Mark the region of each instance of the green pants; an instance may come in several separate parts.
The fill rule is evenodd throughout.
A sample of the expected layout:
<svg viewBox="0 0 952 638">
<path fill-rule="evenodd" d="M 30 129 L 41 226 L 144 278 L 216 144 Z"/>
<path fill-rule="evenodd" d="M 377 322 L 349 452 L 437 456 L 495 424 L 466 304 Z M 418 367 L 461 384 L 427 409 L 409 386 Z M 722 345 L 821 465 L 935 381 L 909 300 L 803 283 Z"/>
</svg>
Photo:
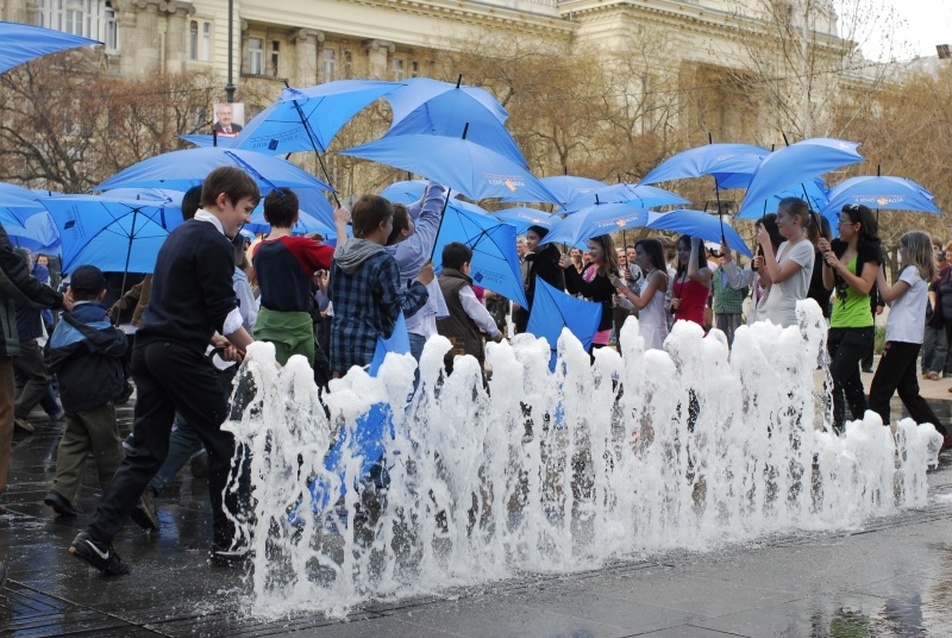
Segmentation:
<svg viewBox="0 0 952 638">
<path fill-rule="evenodd" d="M 311 314 L 304 312 L 287 312 L 275 311 L 262 307 L 258 314 L 254 329 L 255 339 L 271 343 L 275 346 L 277 363 L 284 366 L 292 355 L 299 354 L 305 356 L 312 368 L 314 364 L 315 351 L 314 340 L 314 332 Z"/>
<path fill-rule="evenodd" d="M 97 475 L 101 489 L 107 487 L 125 456 L 117 426 L 115 407 L 109 402 L 92 409 L 76 412 L 66 411 L 66 426 L 58 449 L 55 474 L 52 489 L 73 503 L 79 494 L 87 457 L 91 451 L 96 467 Z"/>
</svg>

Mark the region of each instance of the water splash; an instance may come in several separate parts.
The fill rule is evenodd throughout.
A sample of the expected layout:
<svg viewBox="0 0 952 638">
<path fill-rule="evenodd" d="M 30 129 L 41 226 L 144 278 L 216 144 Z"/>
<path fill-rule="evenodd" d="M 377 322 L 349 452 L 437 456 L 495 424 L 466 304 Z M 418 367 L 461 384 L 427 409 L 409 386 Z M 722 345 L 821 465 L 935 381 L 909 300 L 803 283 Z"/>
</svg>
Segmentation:
<svg viewBox="0 0 952 638">
<path fill-rule="evenodd" d="M 357 369 L 333 384 L 322 405 L 307 364 L 294 358 L 279 371 L 269 345 L 249 347 L 244 387 L 254 395 L 227 426 L 250 451 L 255 514 L 248 528 L 255 549 L 252 612 L 272 616 L 303 610 L 339 617 L 364 601 L 415 595 L 532 572 L 566 572 L 593 568 L 612 559 L 636 558 L 676 548 L 703 549 L 783 531 L 854 528 L 868 517 L 927 503 L 926 465 L 935 461 L 941 438 L 932 426 L 900 421 L 893 436 L 872 411 L 838 437 L 824 429 L 826 411 L 814 390 L 814 372 L 827 333 L 817 306 L 807 302 L 799 308 L 800 325 L 785 329 L 765 323 L 739 329 L 731 355 L 720 332 L 704 337 L 698 325 L 676 324 L 662 351 L 644 351 L 634 318 L 623 329 L 624 358 L 608 348 L 595 351 L 594 363 L 569 332 L 559 338 L 557 370 L 549 372 L 549 344 L 521 334 L 509 344 L 489 344 L 486 355 L 493 372 L 487 384 L 473 358 L 458 359 L 452 376 L 442 378 L 442 361 L 450 342 L 437 336 L 427 343 L 420 365 L 420 389 L 412 393 L 413 359 L 390 354 L 376 379 Z M 323 466 L 330 442 L 343 435 L 354 441 L 356 419 L 380 402 L 391 406 L 393 438 L 387 440 L 385 462 L 390 476 L 386 490 L 361 475 L 361 458 L 349 454 L 333 472 Z M 308 487 L 315 481 L 331 496 L 312 501 Z"/>
</svg>

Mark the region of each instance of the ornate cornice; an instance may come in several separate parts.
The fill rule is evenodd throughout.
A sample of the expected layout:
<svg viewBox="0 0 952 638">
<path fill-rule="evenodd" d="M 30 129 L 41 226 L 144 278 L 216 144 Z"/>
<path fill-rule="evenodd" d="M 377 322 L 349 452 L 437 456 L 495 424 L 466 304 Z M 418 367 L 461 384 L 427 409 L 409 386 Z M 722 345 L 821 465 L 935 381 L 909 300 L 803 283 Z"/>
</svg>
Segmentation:
<svg viewBox="0 0 952 638">
<path fill-rule="evenodd" d="M 131 5 L 136 8 L 143 10 L 147 10 L 152 8 L 158 13 L 162 13 L 173 14 L 181 12 L 187 15 L 191 15 L 196 12 L 195 8 L 191 2 L 181 2 L 177 0 L 132 0 Z"/>
<path fill-rule="evenodd" d="M 291 41 L 298 42 L 307 40 L 313 37 L 319 44 L 325 41 L 325 35 L 323 31 L 314 29 L 304 28 L 299 28 L 291 31 L 289 35 Z"/>
</svg>

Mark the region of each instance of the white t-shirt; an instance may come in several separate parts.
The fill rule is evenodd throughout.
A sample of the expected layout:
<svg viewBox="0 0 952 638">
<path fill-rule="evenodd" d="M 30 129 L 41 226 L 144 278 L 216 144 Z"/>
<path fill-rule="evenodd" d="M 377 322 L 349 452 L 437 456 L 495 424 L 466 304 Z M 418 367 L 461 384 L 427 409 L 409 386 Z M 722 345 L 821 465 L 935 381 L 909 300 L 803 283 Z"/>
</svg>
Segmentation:
<svg viewBox="0 0 952 638">
<path fill-rule="evenodd" d="M 905 266 L 901 272 L 898 281 L 904 281 L 909 285 L 909 289 L 901 296 L 891 303 L 886 328 L 886 341 L 892 341 L 917 344 L 923 343 L 928 286 L 915 266 Z"/>
<path fill-rule="evenodd" d="M 796 302 L 806 298 L 813 271 L 815 255 L 814 246 L 810 241 L 804 238 L 792 246 L 787 240 L 780 245 L 777 252 L 779 265 L 781 270 L 785 264 L 792 261 L 800 265 L 800 269 L 786 281 L 771 284 L 769 294 L 764 307 L 767 319 L 776 324 L 786 327 L 797 324 L 796 313 Z"/>
</svg>

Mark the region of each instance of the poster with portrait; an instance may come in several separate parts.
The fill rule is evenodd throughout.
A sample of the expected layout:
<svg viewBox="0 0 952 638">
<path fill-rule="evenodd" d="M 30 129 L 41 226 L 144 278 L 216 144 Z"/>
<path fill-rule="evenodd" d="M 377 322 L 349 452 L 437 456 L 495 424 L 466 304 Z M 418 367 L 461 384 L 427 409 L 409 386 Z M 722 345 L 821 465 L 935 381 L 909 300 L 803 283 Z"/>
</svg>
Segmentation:
<svg viewBox="0 0 952 638">
<path fill-rule="evenodd" d="M 214 114 L 213 129 L 219 136 L 230 137 L 235 137 L 242 129 L 245 121 L 244 116 L 244 103 L 216 103 L 214 106 Z"/>
</svg>

